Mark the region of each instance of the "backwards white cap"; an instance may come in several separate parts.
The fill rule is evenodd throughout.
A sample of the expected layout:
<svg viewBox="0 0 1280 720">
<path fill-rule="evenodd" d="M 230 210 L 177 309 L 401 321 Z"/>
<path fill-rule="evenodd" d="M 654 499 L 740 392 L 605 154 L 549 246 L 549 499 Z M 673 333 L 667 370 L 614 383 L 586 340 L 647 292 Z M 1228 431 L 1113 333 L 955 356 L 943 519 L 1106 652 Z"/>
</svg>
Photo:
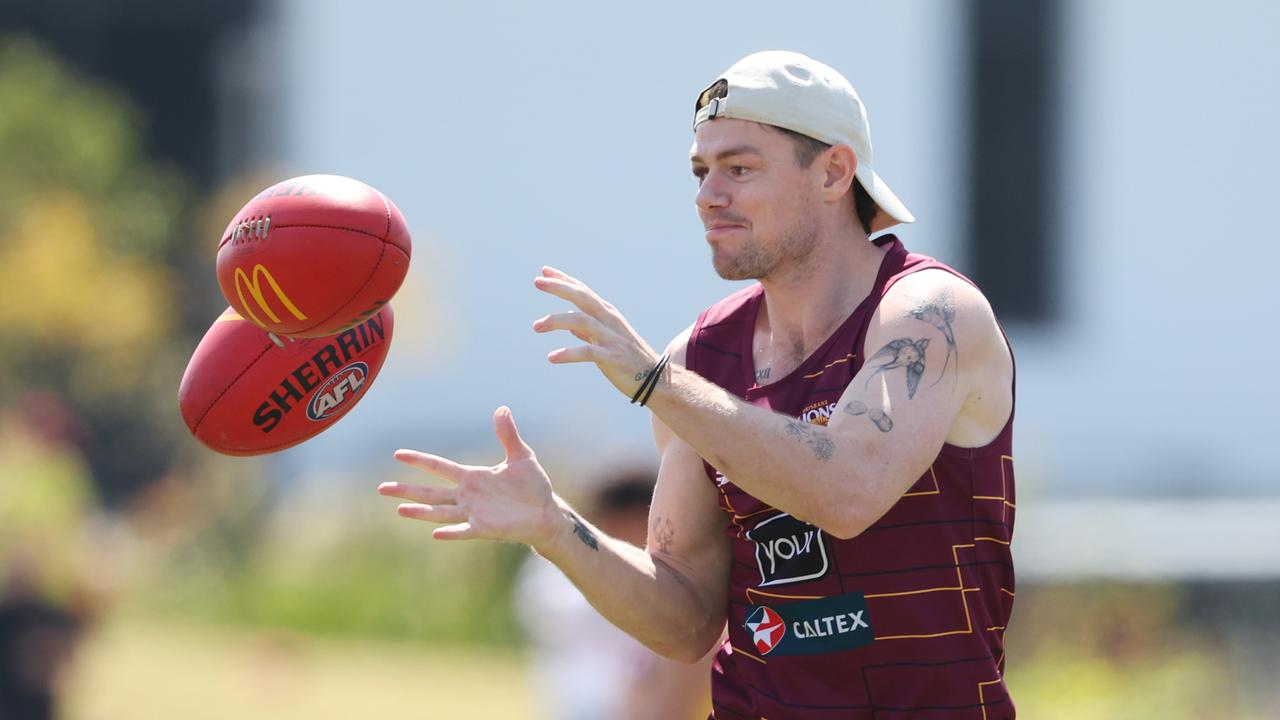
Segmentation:
<svg viewBox="0 0 1280 720">
<path fill-rule="evenodd" d="M 863 103 L 850 83 L 837 71 L 800 53 L 781 51 L 766 51 L 752 54 L 737 62 L 700 94 L 696 106 L 694 129 L 704 122 L 718 118 L 734 118 L 776 126 L 797 132 L 830 145 L 843 144 L 851 147 L 857 159 L 856 178 L 879 207 L 870 227 L 874 233 L 898 223 L 914 223 L 914 217 L 874 170 L 869 125 Z"/>
</svg>

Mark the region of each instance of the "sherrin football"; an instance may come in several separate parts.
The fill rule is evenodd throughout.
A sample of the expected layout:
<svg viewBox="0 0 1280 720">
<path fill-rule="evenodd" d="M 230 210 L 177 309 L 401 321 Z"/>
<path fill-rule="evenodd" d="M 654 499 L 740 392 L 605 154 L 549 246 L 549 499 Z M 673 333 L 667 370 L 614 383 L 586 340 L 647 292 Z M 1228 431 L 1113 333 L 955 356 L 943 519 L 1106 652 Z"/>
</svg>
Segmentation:
<svg viewBox="0 0 1280 720">
<path fill-rule="evenodd" d="M 200 442 L 219 453 L 238 456 L 270 453 L 294 446 L 327 429 L 352 409 L 368 391 L 385 360 L 392 337 L 395 316 L 388 303 L 354 327 L 326 338 L 283 339 L 275 337 L 229 308 L 213 324 L 195 350 L 180 383 L 179 406 L 187 427 Z"/>
<path fill-rule="evenodd" d="M 227 301 L 241 317 L 278 336 L 322 337 L 338 333 L 365 320 L 391 299 L 406 275 L 411 255 L 411 237 L 400 211 L 383 193 L 359 181 L 336 175 L 308 175 L 280 182 L 259 193 L 234 216 L 220 240 L 216 262 L 217 281 Z"/>
</svg>

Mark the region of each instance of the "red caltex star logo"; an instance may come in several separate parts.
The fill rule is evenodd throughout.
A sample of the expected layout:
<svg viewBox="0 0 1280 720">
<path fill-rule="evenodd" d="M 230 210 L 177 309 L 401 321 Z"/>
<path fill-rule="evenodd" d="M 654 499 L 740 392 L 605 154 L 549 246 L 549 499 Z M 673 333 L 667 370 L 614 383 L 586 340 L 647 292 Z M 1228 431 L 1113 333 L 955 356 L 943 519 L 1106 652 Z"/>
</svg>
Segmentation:
<svg viewBox="0 0 1280 720">
<path fill-rule="evenodd" d="M 744 624 L 747 629 L 753 633 L 753 642 L 756 648 L 762 655 L 767 654 L 773 650 L 785 635 L 786 628 L 783 620 L 776 612 L 766 606 L 760 606 L 749 614 Z"/>
</svg>

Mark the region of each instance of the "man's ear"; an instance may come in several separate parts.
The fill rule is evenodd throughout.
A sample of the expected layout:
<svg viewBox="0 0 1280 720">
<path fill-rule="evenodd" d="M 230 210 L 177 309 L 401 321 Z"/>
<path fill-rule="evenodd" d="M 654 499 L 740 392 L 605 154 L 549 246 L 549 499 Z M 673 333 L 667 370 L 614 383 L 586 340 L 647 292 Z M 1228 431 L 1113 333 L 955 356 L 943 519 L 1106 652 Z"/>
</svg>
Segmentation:
<svg viewBox="0 0 1280 720">
<path fill-rule="evenodd" d="M 826 151 L 818 158 L 818 162 L 823 163 L 825 174 L 823 186 L 823 196 L 829 202 L 834 202 L 848 193 L 855 179 L 855 174 L 857 166 L 857 158 L 852 149 L 846 145 L 834 145 Z"/>
</svg>

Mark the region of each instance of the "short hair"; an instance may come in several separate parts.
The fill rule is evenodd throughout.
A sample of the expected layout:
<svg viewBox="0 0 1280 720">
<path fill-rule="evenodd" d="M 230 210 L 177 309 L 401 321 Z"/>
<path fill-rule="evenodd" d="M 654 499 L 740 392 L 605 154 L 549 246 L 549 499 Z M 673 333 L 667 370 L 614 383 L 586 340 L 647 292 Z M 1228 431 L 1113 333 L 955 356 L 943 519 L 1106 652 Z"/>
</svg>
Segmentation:
<svg viewBox="0 0 1280 720">
<path fill-rule="evenodd" d="M 831 147 L 831 145 L 790 129 L 769 125 L 792 140 L 795 163 L 802 168 L 810 167 L 818 155 Z M 853 183 L 855 212 L 862 227 L 867 234 L 871 233 L 872 223 L 878 210 L 878 206 L 856 177 Z"/>
</svg>

